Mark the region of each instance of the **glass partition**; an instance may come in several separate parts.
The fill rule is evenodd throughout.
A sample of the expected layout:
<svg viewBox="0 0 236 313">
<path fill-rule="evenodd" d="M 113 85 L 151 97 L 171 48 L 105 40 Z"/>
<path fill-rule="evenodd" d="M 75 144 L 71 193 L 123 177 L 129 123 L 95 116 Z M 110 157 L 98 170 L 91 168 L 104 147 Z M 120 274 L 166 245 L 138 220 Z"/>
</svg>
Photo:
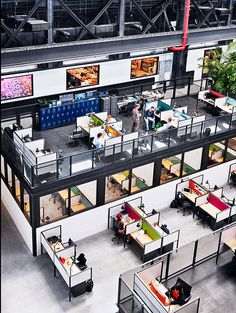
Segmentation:
<svg viewBox="0 0 236 313">
<path fill-rule="evenodd" d="M 71 202 L 70 207 L 72 215 L 74 213 L 80 212 L 86 209 L 91 208 L 96 205 L 96 199 L 97 181 L 92 181 L 87 183 L 75 186 L 71 188 Z"/>
<path fill-rule="evenodd" d="M 210 144 L 209 148 L 208 157 L 208 167 L 210 167 L 217 164 L 222 163 L 223 163 L 224 159 L 225 147 L 225 142 L 223 141 L 224 142 L 213 143 L 215 144 Z"/>
<path fill-rule="evenodd" d="M 184 176 L 189 175 L 199 170 L 200 170 L 201 166 L 202 154 L 203 148 L 198 148 L 200 149 L 195 149 L 184 153 L 183 169 L 182 176 Z"/>
<path fill-rule="evenodd" d="M 40 197 L 40 223 L 43 224 L 53 222 L 66 217 L 68 216 L 68 199 L 69 195 L 68 193 L 68 189 L 66 189 L 51 194 Z"/>
<path fill-rule="evenodd" d="M 9 165 L 7 163 L 7 167 L 8 179 L 8 185 L 12 191 L 13 184 L 12 177 L 12 171 Z"/>
<path fill-rule="evenodd" d="M 129 180 L 130 174 L 130 170 L 126 170 L 119 173 L 113 174 L 108 177 L 106 177 L 105 198 L 105 203 L 106 203 L 119 199 L 128 195 L 129 194 L 130 178 Z"/>
<path fill-rule="evenodd" d="M 228 143 L 226 155 L 226 161 L 230 161 L 231 160 L 236 159 L 236 137 L 235 137 L 228 139 Z"/>
<path fill-rule="evenodd" d="M 28 220 L 30 221 L 30 199 L 29 195 L 25 189 L 24 192 L 24 213 Z"/>
<path fill-rule="evenodd" d="M 166 182 L 177 178 L 181 176 L 180 170 L 181 164 L 182 154 L 180 154 L 164 159 L 162 159 L 161 179 L 160 184 L 161 182 L 161 184 Z"/>
<path fill-rule="evenodd" d="M 217 233 L 210 234 L 207 236 L 203 237 L 198 240 L 198 244 L 196 258 L 196 262 L 197 262 L 212 254 L 216 253 L 218 249 L 219 242 L 220 232 L 215 232 Z"/>
<path fill-rule="evenodd" d="M 4 162 L 4 158 L 1 154 L 1 173 L 4 178 L 5 178 L 5 171 Z"/>
<path fill-rule="evenodd" d="M 15 195 L 16 201 L 20 208 L 21 208 L 21 197 L 20 186 L 20 182 L 15 174 Z"/>
<path fill-rule="evenodd" d="M 141 191 L 147 188 L 152 186 L 153 182 L 153 175 L 154 167 L 154 163 L 151 163 L 135 168 L 132 169 L 132 176 L 131 189 L 131 193 L 133 193 Z"/>
</svg>

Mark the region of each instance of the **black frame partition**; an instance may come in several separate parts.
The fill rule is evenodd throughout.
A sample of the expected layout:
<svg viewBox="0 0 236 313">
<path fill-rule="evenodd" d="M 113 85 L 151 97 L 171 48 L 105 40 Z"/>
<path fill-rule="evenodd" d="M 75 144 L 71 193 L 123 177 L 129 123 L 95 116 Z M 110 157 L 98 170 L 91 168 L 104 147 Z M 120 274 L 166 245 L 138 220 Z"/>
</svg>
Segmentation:
<svg viewBox="0 0 236 313">
<path fill-rule="evenodd" d="M 131 303 L 135 299 L 145 312 L 145 302 L 133 291 L 134 275 L 138 272 L 152 267 L 161 262 L 162 262 L 163 266 L 160 277 L 161 277 L 161 282 L 166 284 L 171 279 L 179 276 L 179 275 L 191 270 L 195 267 L 198 266 L 207 261 L 215 258 L 216 265 L 218 264 L 221 254 L 229 252 L 229 262 L 231 262 L 234 255 L 231 240 L 234 240 L 236 246 L 236 222 L 233 223 L 215 231 L 211 234 L 202 237 L 190 243 L 180 247 L 156 258 L 139 266 L 135 269 L 130 270 L 120 275 L 118 291 L 118 299 L 117 304 L 119 309 L 122 309 L 118 312 L 132 313 L 132 305 L 128 310 L 123 310 L 124 303 Z M 183 259 L 182 257 L 185 251 L 188 251 L 189 256 Z M 181 312 L 181 308 L 180 310 L 176 312 Z M 150 310 L 151 313 L 154 312 Z"/>
<path fill-rule="evenodd" d="M 72 288 L 78 285 L 83 285 L 86 291 L 86 284 L 88 280 L 92 280 L 92 268 L 88 266 L 85 270 L 80 270 L 75 263 L 76 259 L 76 249 L 77 245 L 69 238 L 69 240 L 63 243 L 62 240 L 62 227 L 63 226 L 60 225 L 47 229 L 41 232 L 40 236 L 41 244 L 41 252 L 43 252 L 43 247 L 53 262 L 54 268 L 54 277 L 56 277 L 56 269 L 58 271 L 66 283 L 68 287 L 68 293 L 69 301 L 71 301 Z M 64 255 L 62 254 L 66 254 L 72 262 L 68 271 L 62 263 L 60 255 Z M 51 236 L 59 237 L 56 241 L 54 246 L 51 245 L 48 240 Z M 72 269 L 73 265 L 77 272 L 73 274 Z M 49 237 L 46 237 L 46 233 L 47 233 Z M 58 249 L 55 248 L 58 244 Z"/>
<path fill-rule="evenodd" d="M 220 139 L 217 138 L 226 135 L 229 131 L 234 133 L 236 126 L 233 124 L 236 120 L 236 113 L 235 113 L 203 121 L 199 125 L 200 132 L 197 137 L 192 137 L 192 127 L 188 125 L 177 129 L 172 129 L 166 135 L 164 132 L 156 133 L 151 135 L 141 136 L 136 139 L 119 143 L 112 146 L 101 148 L 99 153 L 103 156 L 99 162 L 96 158 L 97 149 L 93 149 L 64 157 L 57 157 L 53 163 L 55 163 L 55 173 L 43 177 L 37 175 L 38 171 L 43 172 L 43 169 L 52 166 L 52 161 L 39 164 L 32 164 L 23 153 L 19 153 L 14 143 L 8 135 L 1 128 L 3 155 L 8 155 L 17 166 L 31 186 L 37 186 L 44 182 L 58 181 L 66 178 L 85 173 L 95 171 L 99 169 L 119 163 L 123 164 L 131 160 L 137 160 L 141 157 L 146 156 L 153 156 L 162 152 L 163 154 L 172 149 L 183 151 L 183 148 L 191 143 L 201 146 L 204 141 L 208 141 L 215 137 L 213 143 Z M 90 160 L 90 164 L 85 168 L 78 169 L 74 170 L 73 163 L 77 160 Z M 224 131 L 217 131 L 217 128 L 222 118 L 223 122 L 226 116 L 229 120 L 228 128 Z M 205 138 L 205 131 L 210 125 L 214 130 L 209 137 Z M 114 153 L 112 155 L 106 156 L 106 149 L 112 149 Z M 184 132 L 184 136 L 178 137 L 178 131 Z M 62 163 L 66 164 L 66 168 L 62 168 Z M 28 168 L 26 177 L 24 169 Z M 145 151 L 141 148 L 145 145 Z"/>
</svg>

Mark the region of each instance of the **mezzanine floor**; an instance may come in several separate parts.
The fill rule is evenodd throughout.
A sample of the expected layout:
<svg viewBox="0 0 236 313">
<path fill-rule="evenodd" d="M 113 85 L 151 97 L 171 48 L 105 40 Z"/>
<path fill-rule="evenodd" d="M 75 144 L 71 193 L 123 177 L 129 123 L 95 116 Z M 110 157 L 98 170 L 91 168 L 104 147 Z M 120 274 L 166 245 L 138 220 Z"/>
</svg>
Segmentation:
<svg viewBox="0 0 236 313">
<path fill-rule="evenodd" d="M 141 264 L 139 256 L 134 253 L 132 244 L 124 249 L 122 244 L 118 245 L 111 241 L 113 234 L 112 230 L 106 230 L 100 233 L 77 242 L 77 254 L 84 252 L 88 261 L 88 265 L 93 267 L 94 288 L 92 292 L 73 298 L 71 303 L 68 302 L 68 288 L 61 277 L 53 278 L 53 265 L 50 259 L 46 254 L 38 257 L 32 257 L 20 234 L 3 204 L 1 204 L 2 230 L 1 242 L 2 262 L 2 313 L 36 313 L 40 312 L 51 313 L 114 313 L 118 311 L 116 304 L 118 292 L 118 279 L 120 274 Z M 211 303 L 208 311 L 201 309 L 200 313 L 220 312 L 233 313 L 234 304 L 232 290 L 235 290 L 235 279 L 229 276 L 229 272 L 222 267 L 216 276 L 213 270 L 207 275 L 210 265 L 206 264 L 206 268 L 199 266 L 199 275 L 190 276 L 188 280 L 196 283 L 195 295 L 201 296 L 201 302 L 207 306 Z M 166 208 L 161 211 L 161 223 L 166 223 L 171 231 L 181 229 L 180 246 L 188 243 L 212 232 L 210 228 L 195 224 L 196 220 L 190 215 L 183 216 L 181 213 L 177 213 L 176 209 Z M 230 199 L 235 196 L 235 189 L 225 186 L 224 193 Z M 220 281 L 227 280 L 221 287 Z M 224 294 L 228 301 L 222 300 Z M 215 311 L 219 306 L 222 311 Z"/>
</svg>

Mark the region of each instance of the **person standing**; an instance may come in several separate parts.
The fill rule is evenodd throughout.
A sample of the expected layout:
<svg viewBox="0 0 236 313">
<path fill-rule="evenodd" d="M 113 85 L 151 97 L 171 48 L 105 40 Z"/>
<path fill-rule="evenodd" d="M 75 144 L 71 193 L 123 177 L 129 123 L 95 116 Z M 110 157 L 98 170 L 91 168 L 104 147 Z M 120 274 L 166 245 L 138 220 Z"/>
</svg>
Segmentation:
<svg viewBox="0 0 236 313">
<path fill-rule="evenodd" d="M 138 131 L 139 126 L 140 122 L 140 117 L 141 115 L 139 111 L 140 105 L 141 104 L 136 103 L 134 106 L 133 110 L 132 111 L 133 124 L 131 132 L 135 132 Z"/>
</svg>

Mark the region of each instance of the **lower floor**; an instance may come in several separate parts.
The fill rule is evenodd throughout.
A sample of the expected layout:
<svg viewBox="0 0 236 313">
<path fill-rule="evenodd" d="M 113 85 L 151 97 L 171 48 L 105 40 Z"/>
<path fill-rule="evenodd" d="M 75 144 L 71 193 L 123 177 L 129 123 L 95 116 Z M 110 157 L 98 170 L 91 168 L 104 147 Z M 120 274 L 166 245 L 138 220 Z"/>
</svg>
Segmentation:
<svg viewBox="0 0 236 313">
<path fill-rule="evenodd" d="M 5 207 L 2 202 L 1 206 L 2 232 L 1 240 L 2 266 L 2 313 L 35 313 L 44 311 L 48 313 L 72 313 L 77 312 L 100 313 L 115 313 L 119 310 L 116 305 L 118 294 L 118 279 L 120 274 L 142 264 L 140 257 L 135 250 L 135 246 L 131 244 L 124 248 L 122 244 L 112 240 L 113 231 L 109 229 L 83 239 L 76 242 L 79 255 L 82 251 L 87 259 L 87 264 L 92 267 L 94 284 L 93 291 L 72 299 L 72 302 L 68 302 L 68 289 L 62 278 L 57 274 L 56 279 L 53 275 L 53 264 L 50 258 L 46 254 L 36 257 L 32 256 Z M 223 258 L 219 263 L 219 271 L 209 263 L 197 267 L 186 279 L 191 280 L 194 286 L 195 296 L 198 292 L 204 306 L 200 306 L 200 312 L 207 313 L 206 307 L 212 310 L 219 307 L 220 312 L 229 313 L 233 312 L 234 301 L 231 301 L 235 291 L 236 282 L 234 278 L 228 275 L 229 269 Z M 183 215 L 173 208 L 167 207 L 161 211 L 161 223 L 166 223 L 171 232 L 181 228 L 180 247 L 212 232 L 211 228 L 196 224 L 197 220 L 190 215 Z M 225 186 L 225 192 L 228 197 L 232 196 L 235 190 Z M 228 301 L 222 301 L 223 296 Z"/>
</svg>

